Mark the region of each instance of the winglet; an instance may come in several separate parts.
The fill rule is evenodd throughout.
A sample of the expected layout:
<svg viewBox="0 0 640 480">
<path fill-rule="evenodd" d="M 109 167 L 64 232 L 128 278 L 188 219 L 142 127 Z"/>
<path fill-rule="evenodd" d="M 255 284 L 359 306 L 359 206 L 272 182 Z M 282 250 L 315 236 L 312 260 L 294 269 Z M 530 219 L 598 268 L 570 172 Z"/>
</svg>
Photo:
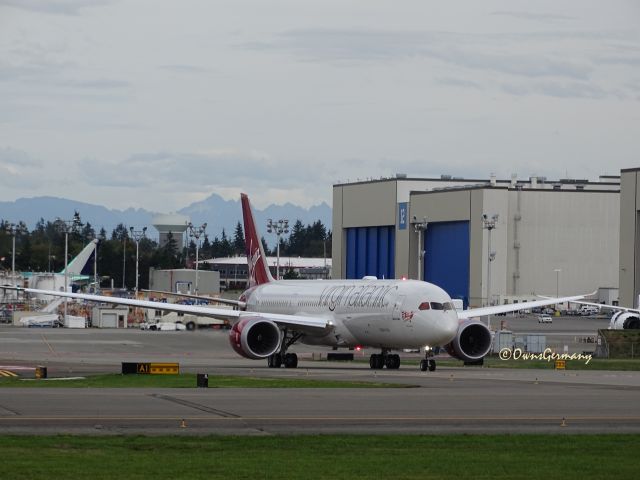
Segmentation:
<svg viewBox="0 0 640 480">
<path fill-rule="evenodd" d="M 249 274 L 249 288 L 262 284 L 274 281 L 268 267 L 267 261 L 254 219 L 248 196 L 243 193 L 241 197 L 244 224 L 245 244 Z"/>
</svg>

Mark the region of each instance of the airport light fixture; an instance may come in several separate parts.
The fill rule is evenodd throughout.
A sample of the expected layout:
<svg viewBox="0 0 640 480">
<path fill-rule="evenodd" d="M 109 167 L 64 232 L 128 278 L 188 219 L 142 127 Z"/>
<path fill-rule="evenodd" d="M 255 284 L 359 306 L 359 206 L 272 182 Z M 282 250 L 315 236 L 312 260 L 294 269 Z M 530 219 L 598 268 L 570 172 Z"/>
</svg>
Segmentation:
<svg viewBox="0 0 640 480">
<path fill-rule="evenodd" d="M 282 234 L 289 234 L 289 219 L 280 219 L 274 222 L 272 219 L 268 219 L 267 224 L 267 233 L 275 233 L 277 237 L 277 256 L 276 275 L 276 279 L 279 280 L 280 278 L 279 269 L 280 271 L 280 238 Z"/>
<path fill-rule="evenodd" d="M 190 237 L 195 238 L 196 249 L 195 272 L 195 295 L 198 295 L 198 275 L 199 253 L 199 240 L 202 235 L 204 235 L 207 225 L 207 223 L 203 223 L 200 227 L 195 227 L 190 221 L 187 225 L 189 234 Z"/>
<path fill-rule="evenodd" d="M 562 270 L 558 268 L 554 269 L 554 271 L 556 274 L 556 298 L 559 298 L 559 277 L 560 273 Z M 558 304 L 556 304 L 556 310 L 558 310 Z"/>
<path fill-rule="evenodd" d="M 78 212 L 75 211 L 73 219 L 69 220 L 57 219 L 58 228 L 65 234 L 65 251 L 64 288 L 64 292 L 67 293 L 69 288 L 68 269 L 68 237 L 69 233 L 75 232 L 82 224 L 80 220 L 80 216 Z M 63 321 L 66 323 L 68 308 L 68 297 L 65 297 L 64 302 L 64 317 Z"/>
<path fill-rule="evenodd" d="M 137 296 L 139 289 L 139 243 L 142 239 L 146 237 L 146 233 L 147 227 L 143 227 L 142 230 L 135 230 L 134 227 L 130 227 L 130 233 L 132 237 L 136 244 L 136 267 L 135 290 L 135 296 Z"/>
<path fill-rule="evenodd" d="M 488 230 L 488 240 L 487 263 L 487 306 L 491 306 L 491 264 L 496 256 L 496 252 L 492 251 L 491 246 L 491 236 L 492 230 L 496 228 L 497 223 L 499 216 L 497 213 L 490 216 L 483 214 L 482 219 L 483 229 Z M 487 325 L 490 330 L 491 315 L 487 315 Z"/>
<path fill-rule="evenodd" d="M 15 262 L 16 240 L 16 236 L 27 233 L 26 227 L 22 224 L 17 224 L 10 223 L 5 226 L 5 230 L 8 235 L 12 236 L 12 282 L 15 283 L 15 277 L 16 279 L 15 270 Z"/>
</svg>

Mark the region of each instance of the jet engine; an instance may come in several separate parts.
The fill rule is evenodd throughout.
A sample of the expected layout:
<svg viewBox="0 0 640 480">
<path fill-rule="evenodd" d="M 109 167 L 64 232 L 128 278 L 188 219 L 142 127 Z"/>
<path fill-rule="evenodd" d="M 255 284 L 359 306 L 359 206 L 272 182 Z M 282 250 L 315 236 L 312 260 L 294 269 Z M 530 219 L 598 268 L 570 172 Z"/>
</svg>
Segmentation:
<svg viewBox="0 0 640 480">
<path fill-rule="evenodd" d="M 492 343 L 492 338 L 490 330 L 483 324 L 476 320 L 467 320 L 460 322 L 457 333 L 453 340 L 445 347 L 450 355 L 466 362 L 475 362 L 480 360 L 489 353 Z"/>
<path fill-rule="evenodd" d="M 232 348 L 240 355 L 252 359 L 259 359 L 266 358 L 278 351 L 281 341 L 281 332 L 278 326 L 273 322 L 260 317 L 250 316 L 241 316 L 238 322 L 235 323 L 230 331 L 229 338 Z"/>
<path fill-rule="evenodd" d="M 636 312 L 617 311 L 612 317 L 610 323 L 609 329 L 617 330 L 628 329 L 640 329 L 640 314 Z"/>
</svg>

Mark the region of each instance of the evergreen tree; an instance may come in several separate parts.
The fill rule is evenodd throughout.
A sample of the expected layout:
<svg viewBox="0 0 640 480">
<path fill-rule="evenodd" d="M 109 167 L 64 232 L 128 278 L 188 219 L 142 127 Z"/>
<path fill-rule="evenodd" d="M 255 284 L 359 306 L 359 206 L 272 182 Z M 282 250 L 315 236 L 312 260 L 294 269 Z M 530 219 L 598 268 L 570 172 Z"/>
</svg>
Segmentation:
<svg viewBox="0 0 640 480">
<path fill-rule="evenodd" d="M 233 245 L 234 255 L 245 255 L 245 238 L 242 226 L 240 222 L 237 223 L 234 234 Z"/>
</svg>

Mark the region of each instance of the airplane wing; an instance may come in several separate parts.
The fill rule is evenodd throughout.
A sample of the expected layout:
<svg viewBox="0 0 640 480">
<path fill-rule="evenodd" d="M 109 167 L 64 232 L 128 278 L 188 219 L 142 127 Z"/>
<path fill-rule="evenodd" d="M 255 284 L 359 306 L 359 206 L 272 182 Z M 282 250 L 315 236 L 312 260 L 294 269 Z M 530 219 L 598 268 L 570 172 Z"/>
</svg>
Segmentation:
<svg viewBox="0 0 640 480">
<path fill-rule="evenodd" d="M 533 308 L 541 307 L 570 301 L 574 302 L 593 294 L 589 294 L 585 295 L 581 295 L 568 297 L 552 298 L 546 298 L 542 300 L 536 301 L 487 307 L 483 307 L 459 311 L 457 312 L 459 319 L 466 319 L 490 315 L 495 315 L 501 313 L 506 313 Z"/>
<path fill-rule="evenodd" d="M 134 307 L 155 309 L 229 320 L 233 320 L 243 316 L 260 317 L 274 322 L 279 325 L 288 327 L 298 330 L 319 332 L 331 328 L 331 319 L 312 316 L 291 315 L 260 312 L 248 312 L 244 311 L 214 308 L 207 306 L 174 304 L 161 302 L 86 294 L 3 286 L 0 288 L 37 294 L 71 298 L 88 301 Z"/>
<path fill-rule="evenodd" d="M 182 297 L 187 298 L 199 300 L 205 300 L 209 302 L 230 305 L 240 308 L 245 308 L 247 303 L 237 300 L 197 295 L 171 292 L 155 290 L 141 289 L 141 291 L 145 292 L 161 294 L 162 295 Z"/>
</svg>

